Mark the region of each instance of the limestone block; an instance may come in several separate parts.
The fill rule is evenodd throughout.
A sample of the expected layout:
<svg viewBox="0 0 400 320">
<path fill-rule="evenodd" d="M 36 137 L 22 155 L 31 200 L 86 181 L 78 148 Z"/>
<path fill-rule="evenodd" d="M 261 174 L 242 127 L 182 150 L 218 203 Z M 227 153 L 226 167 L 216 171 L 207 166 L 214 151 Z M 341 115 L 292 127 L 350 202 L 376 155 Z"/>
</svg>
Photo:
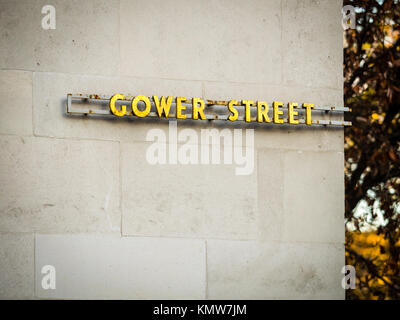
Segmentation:
<svg viewBox="0 0 400 320">
<path fill-rule="evenodd" d="M 46 233 L 65 232 L 120 233 L 120 225 L 119 158 L 118 144 L 113 142 L 54 139 L 31 137 L 0 136 L 0 145 L 2 151 L 0 155 L 0 178 L 2 182 L 0 188 L 0 232 L 41 232 Z"/>
<path fill-rule="evenodd" d="M 4 70 L 0 71 L 0 72 L 0 109 L 1 113 L 0 122 L 0 133 L 7 134 L 32 135 L 32 72 Z"/>
<path fill-rule="evenodd" d="M 34 294 L 34 238 L 33 234 L 26 233 L 0 233 L 0 299 L 32 299 Z"/>
<path fill-rule="evenodd" d="M 36 295 L 41 298 L 76 299 L 203 299 L 205 295 L 205 242 L 200 240 L 155 238 L 95 236 L 82 235 L 78 236 L 64 235 L 36 235 Z M 55 267 L 56 279 L 56 289 L 43 289 L 42 284 L 43 277 L 47 275 L 41 273 L 42 268 L 47 265 Z"/>
<path fill-rule="evenodd" d="M 341 286 L 342 275 L 341 270 L 345 262 L 344 255 L 344 249 L 343 245 L 295 243 L 215 240 L 207 240 L 208 299 L 344 299 L 345 293 Z"/>
<path fill-rule="evenodd" d="M 281 76 L 281 2 L 255 0 L 243 2 L 239 1 L 174 1 L 173 3 L 160 0 L 156 1 L 129 1 L 121 0 L 121 73 L 127 75 L 174 79 L 213 80 L 243 82 L 280 83 Z"/>
<path fill-rule="evenodd" d="M 89 74 L 114 74 L 119 72 L 119 0 L 95 0 L 83 1 L 75 0 L 67 1 L 57 0 L 51 1 L 35 0 L 11 1 L 4 0 L 0 1 L 1 11 L 0 27 L 2 31 L 0 37 L 0 67 L 2 68 Z M 46 30 L 42 28 L 42 20 L 46 14 L 42 14 L 42 7 L 50 4 L 55 7 L 56 29 Z"/>
<path fill-rule="evenodd" d="M 159 236 L 200 237 L 247 239 L 252 239 L 256 237 L 257 223 L 257 167 L 255 162 L 253 172 L 249 175 L 236 175 L 236 164 L 211 164 L 206 165 L 198 164 L 150 164 L 145 157 L 151 144 L 136 143 L 132 144 L 122 144 L 122 174 L 123 210 L 122 231 L 124 235 Z"/>
<path fill-rule="evenodd" d="M 342 18 L 341 9 L 343 5 L 342 1 L 338 0 L 282 0 L 282 32 L 283 78 L 284 84 L 291 84 L 316 87 L 320 87 L 340 89 L 343 87 L 343 72 L 342 68 L 343 56 L 343 31 L 341 22 Z"/>
<path fill-rule="evenodd" d="M 344 243 L 344 178 L 343 167 L 344 157 L 343 152 L 329 152 L 270 150 L 265 149 L 258 152 L 258 197 L 259 233 L 261 239 L 289 241 Z"/>
</svg>

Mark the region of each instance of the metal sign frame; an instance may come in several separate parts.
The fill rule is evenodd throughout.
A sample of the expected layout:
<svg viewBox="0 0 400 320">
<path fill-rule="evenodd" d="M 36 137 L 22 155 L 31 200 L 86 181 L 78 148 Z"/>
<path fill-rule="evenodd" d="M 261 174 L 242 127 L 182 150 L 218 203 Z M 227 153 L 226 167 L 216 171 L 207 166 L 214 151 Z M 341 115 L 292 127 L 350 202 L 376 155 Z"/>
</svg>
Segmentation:
<svg viewBox="0 0 400 320">
<path fill-rule="evenodd" d="M 98 116 L 117 118 L 111 111 L 110 108 L 105 109 L 91 108 L 89 106 L 84 108 L 73 108 L 73 101 L 88 102 L 110 103 L 109 102 L 112 96 L 92 94 L 67 94 L 66 115 Z M 332 112 L 342 114 L 345 112 L 351 112 L 351 108 L 343 107 L 313 106 L 315 107 L 311 110 L 314 115 L 317 112 L 325 114 Z M 350 126 L 353 124 L 349 121 L 339 120 L 313 119 L 311 125 L 314 126 L 318 125 L 325 126 Z M 227 106 L 230 101 L 221 101 L 204 99 L 204 102 L 207 107 L 218 106 Z M 228 120 L 228 115 L 212 114 L 208 113 L 204 115 L 208 121 Z M 145 117 L 163 119 L 167 119 L 176 118 L 176 114 L 170 114 L 167 118 L 158 116 L 157 112 L 152 111 Z M 135 96 L 125 96 L 125 98 L 118 101 L 130 103 Z M 245 116 L 240 114 L 236 121 L 245 121 Z M 123 118 L 134 115 L 132 111 L 127 110 L 127 114 Z M 184 105 L 191 106 L 191 99 L 188 99 L 188 102 L 181 103 Z M 300 125 L 305 125 L 305 119 L 298 119 Z M 284 105 L 280 108 L 283 112 L 288 110 L 287 106 Z M 256 118 L 252 117 L 250 122 L 246 123 L 257 122 Z M 191 114 L 188 113 L 186 119 L 192 119 Z M 285 124 L 289 124 L 288 119 L 282 119 Z M 149 97 L 153 109 L 154 106 L 154 101 Z M 296 108 L 296 112 L 300 112 L 305 109 Z M 172 101 L 171 106 L 176 105 L 176 103 Z M 274 124 L 273 120 L 270 124 Z M 252 108 L 256 107 L 255 104 Z"/>
</svg>

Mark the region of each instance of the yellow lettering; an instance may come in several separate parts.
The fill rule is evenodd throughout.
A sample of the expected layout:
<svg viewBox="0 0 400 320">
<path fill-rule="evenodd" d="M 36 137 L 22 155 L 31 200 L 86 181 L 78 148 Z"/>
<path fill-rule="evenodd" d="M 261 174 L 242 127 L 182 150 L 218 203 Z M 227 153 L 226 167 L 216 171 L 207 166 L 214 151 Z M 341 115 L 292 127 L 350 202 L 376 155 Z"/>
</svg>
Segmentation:
<svg viewBox="0 0 400 320">
<path fill-rule="evenodd" d="M 233 106 L 238 105 L 238 101 L 234 100 L 231 100 L 228 104 L 228 108 L 232 115 L 229 115 L 228 120 L 233 122 L 237 120 L 238 118 L 238 112 L 236 108 Z"/>
<path fill-rule="evenodd" d="M 203 100 L 199 98 L 193 98 L 192 101 L 192 119 L 198 120 L 197 119 L 199 118 L 199 114 L 200 114 L 200 118 L 203 120 L 207 119 L 206 118 L 204 114 L 204 110 L 205 106 L 204 100 Z M 197 105 L 200 104 L 200 106 Z"/>
<path fill-rule="evenodd" d="M 278 108 L 283 106 L 283 103 L 281 102 L 273 102 L 274 119 L 274 123 L 279 124 L 280 124 L 284 123 L 284 120 L 279 118 L 280 115 L 283 115 L 283 111 Z"/>
<path fill-rule="evenodd" d="M 296 103 L 288 103 L 288 120 L 289 124 L 299 124 L 299 120 L 298 119 L 294 119 L 294 116 L 298 116 L 298 112 L 293 110 L 295 109 L 293 108 L 297 108 L 298 104 Z"/>
<path fill-rule="evenodd" d="M 252 104 L 253 106 L 254 102 L 255 101 L 249 100 L 242 100 L 242 104 L 246 105 L 245 106 L 245 120 L 246 122 L 250 122 L 251 121 L 250 112 L 250 108 Z"/>
<path fill-rule="evenodd" d="M 269 107 L 267 102 L 263 101 L 257 101 L 257 120 L 258 122 L 262 122 L 264 121 L 268 123 L 271 122 L 271 121 L 268 116 Z"/>
<path fill-rule="evenodd" d="M 126 115 L 126 109 L 127 109 L 126 105 L 122 105 L 121 108 L 121 110 L 118 110 L 115 106 L 115 102 L 118 100 L 122 100 L 125 98 L 124 95 L 120 94 L 115 94 L 115 96 L 114 94 L 110 100 L 109 105 L 109 107 L 110 109 L 113 114 L 119 117 Z"/>
<path fill-rule="evenodd" d="M 184 110 L 186 110 L 186 106 L 182 105 L 183 104 L 181 103 L 186 101 L 186 97 L 176 97 L 176 118 L 179 119 L 186 119 L 186 115 L 181 113 Z"/>
<path fill-rule="evenodd" d="M 161 97 L 161 102 L 158 97 L 159 96 L 153 96 L 153 98 L 159 117 L 161 118 L 164 111 L 165 118 L 168 118 L 169 113 L 173 97 L 169 95 L 166 101 L 164 96 Z"/>
<path fill-rule="evenodd" d="M 303 108 L 307 109 L 306 110 L 306 123 L 307 125 L 311 125 L 312 124 L 311 109 L 314 109 L 314 104 L 307 103 L 303 103 Z"/>
<path fill-rule="evenodd" d="M 137 116 L 140 117 L 145 117 L 150 113 L 151 109 L 151 104 L 149 99 L 147 96 L 139 95 L 133 99 L 131 104 L 133 113 Z M 145 110 L 142 111 L 138 109 L 137 105 L 139 101 L 143 101 L 144 102 L 146 106 Z"/>
</svg>

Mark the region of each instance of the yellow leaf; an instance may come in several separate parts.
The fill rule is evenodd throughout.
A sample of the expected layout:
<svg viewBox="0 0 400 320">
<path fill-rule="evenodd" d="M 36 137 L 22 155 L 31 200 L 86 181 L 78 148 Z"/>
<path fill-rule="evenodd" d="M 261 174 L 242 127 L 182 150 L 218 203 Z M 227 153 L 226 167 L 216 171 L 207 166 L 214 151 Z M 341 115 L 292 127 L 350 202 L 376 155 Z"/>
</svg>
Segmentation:
<svg viewBox="0 0 400 320">
<path fill-rule="evenodd" d="M 347 144 L 350 148 L 354 146 L 354 141 L 351 139 L 347 137 L 346 138 L 346 142 Z"/>
<path fill-rule="evenodd" d="M 373 113 L 371 116 L 373 120 L 379 120 L 380 116 L 376 113 Z"/>
<path fill-rule="evenodd" d="M 363 44 L 361 49 L 365 51 L 369 50 L 371 48 L 371 44 L 366 42 L 366 43 Z"/>
</svg>

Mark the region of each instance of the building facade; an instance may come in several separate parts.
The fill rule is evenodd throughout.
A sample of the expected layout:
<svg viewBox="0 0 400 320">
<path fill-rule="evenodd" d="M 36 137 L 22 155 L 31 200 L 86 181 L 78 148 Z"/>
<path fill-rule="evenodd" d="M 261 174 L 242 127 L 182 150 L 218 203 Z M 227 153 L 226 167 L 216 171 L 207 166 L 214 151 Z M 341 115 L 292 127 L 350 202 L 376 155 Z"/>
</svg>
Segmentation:
<svg viewBox="0 0 400 320">
<path fill-rule="evenodd" d="M 0 0 L 0 41 L 0 145 L 0 297 L 6 299 L 64 298 L 181 299 L 344 299 L 341 270 L 344 265 L 344 178 L 343 127 L 231 123 L 220 121 L 177 121 L 141 119 L 128 120 L 66 115 L 68 93 L 112 95 L 116 93 L 151 96 L 195 97 L 214 100 L 246 100 L 311 102 L 317 105 L 343 106 L 341 0 L 171 1 L 117 0 L 60 1 Z M 171 145 L 179 152 L 184 145 L 201 157 L 202 133 L 206 128 L 225 132 L 229 138 L 220 140 L 221 154 L 229 146 L 238 152 L 253 154 L 248 173 L 236 174 L 241 161 L 202 163 L 171 161 Z M 163 163 L 152 163 L 148 156 L 154 143 L 148 139 L 151 132 L 164 135 L 168 159 Z M 190 142 L 180 139 L 188 132 L 198 138 Z M 242 141 L 234 140 L 235 132 L 242 132 Z M 253 140 L 245 140 L 246 132 L 253 132 Z M 54 6 L 54 23 L 51 10 L 43 9 L 47 5 Z"/>
</svg>

